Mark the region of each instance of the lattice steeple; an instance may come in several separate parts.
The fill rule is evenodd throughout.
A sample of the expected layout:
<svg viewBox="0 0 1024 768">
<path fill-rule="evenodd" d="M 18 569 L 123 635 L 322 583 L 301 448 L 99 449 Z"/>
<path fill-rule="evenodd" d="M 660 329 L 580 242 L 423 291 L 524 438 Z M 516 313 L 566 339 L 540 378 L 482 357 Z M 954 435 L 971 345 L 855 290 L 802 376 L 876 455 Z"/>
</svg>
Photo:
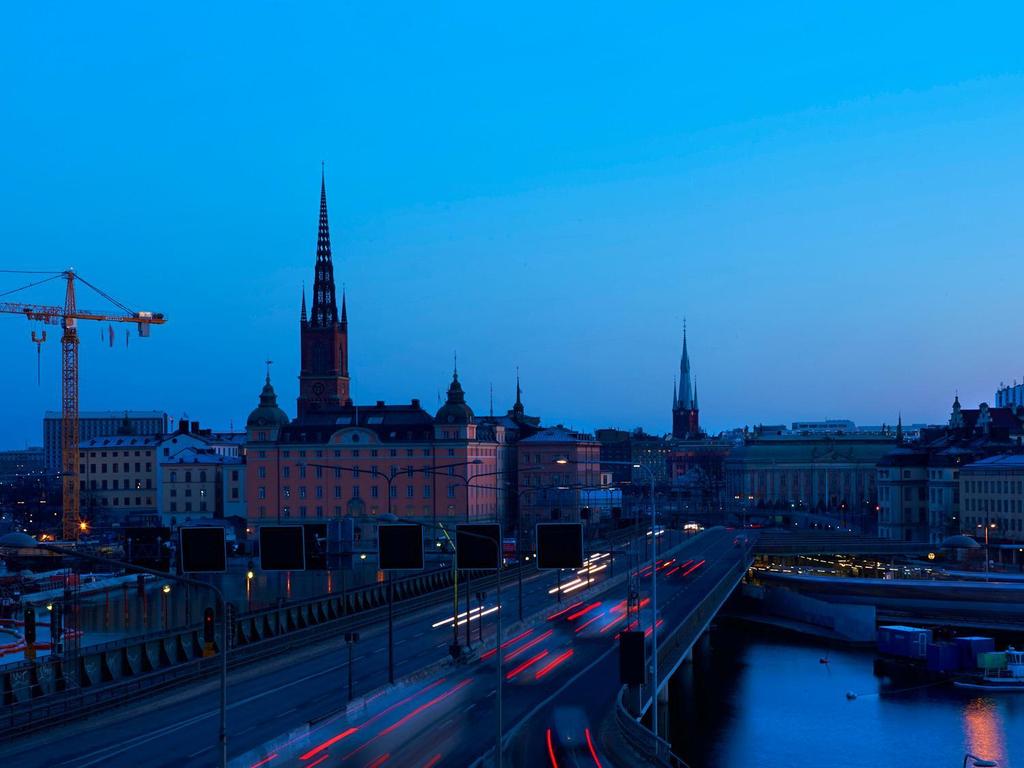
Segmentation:
<svg viewBox="0 0 1024 768">
<path fill-rule="evenodd" d="M 322 164 L 321 195 L 317 243 L 316 266 L 313 294 L 313 304 L 309 322 L 315 327 L 329 327 L 338 321 L 338 315 L 333 268 L 328 217 L 324 169 Z"/>
</svg>

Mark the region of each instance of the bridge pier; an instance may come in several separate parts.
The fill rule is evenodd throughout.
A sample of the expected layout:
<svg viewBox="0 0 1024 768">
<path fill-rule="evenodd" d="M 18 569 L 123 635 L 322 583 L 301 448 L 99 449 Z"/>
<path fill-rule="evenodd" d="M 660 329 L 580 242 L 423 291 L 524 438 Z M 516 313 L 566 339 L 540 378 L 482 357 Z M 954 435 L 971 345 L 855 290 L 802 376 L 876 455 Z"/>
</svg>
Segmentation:
<svg viewBox="0 0 1024 768">
<path fill-rule="evenodd" d="M 656 728 L 657 735 L 667 740 L 670 738 L 669 725 L 669 684 L 667 684 L 658 691 L 658 722 Z"/>
</svg>

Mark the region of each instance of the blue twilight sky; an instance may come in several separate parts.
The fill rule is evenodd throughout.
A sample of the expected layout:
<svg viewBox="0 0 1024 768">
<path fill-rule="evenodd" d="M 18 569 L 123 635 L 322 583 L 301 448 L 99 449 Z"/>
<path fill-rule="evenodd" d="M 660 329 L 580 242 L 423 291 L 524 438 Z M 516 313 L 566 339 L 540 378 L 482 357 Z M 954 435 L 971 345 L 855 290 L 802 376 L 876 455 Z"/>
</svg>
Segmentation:
<svg viewBox="0 0 1024 768">
<path fill-rule="evenodd" d="M 744 424 L 842 416 L 863 423 L 944 420 L 956 389 L 967 404 L 991 399 L 998 382 L 1022 376 L 1019 253 L 1024 234 L 1024 70 L 1019 4 L 853 3 L 513 3 L 50 3 L 7 4 L 0 28 L 0 268 L 59 269 L 69 266 L 132 307 L 165 312 L 170 321 L 150 338 L 107 348 L 96 326 L 82 328 L 82 409 L 161 409 L 219 427 L 240 426 L 257 400 L 268 355 L 281 403 L 295 414 L 300 286 L 313 278 L 320 163 L 326 161 L 336 276 L 348 289 L 353 390 L 358 401 L 422 399 L 431 408 L 449 380 L 454 349 L 471 405 L 486 413 L 491 382 L 497 411 L 510 407 L 520 365 L 527 409 L 547 420 L 588 428 L 611 425 L 666 431 L 685 315 L 705 425 L 715 430 Z M 2 447 L 40 442 L 42 411 L 59 406 L 57 330 L 43 348 L 41 386 L 26 320 L 0 315 Z M 9 297 L 57 303 L 61 287 L 53 284 Z M 23 283 L 21 276 L 0 274 L 0 293 Z M 103 308 L 102 300 L 82 295 L 81 306 Z"/>
</svg>

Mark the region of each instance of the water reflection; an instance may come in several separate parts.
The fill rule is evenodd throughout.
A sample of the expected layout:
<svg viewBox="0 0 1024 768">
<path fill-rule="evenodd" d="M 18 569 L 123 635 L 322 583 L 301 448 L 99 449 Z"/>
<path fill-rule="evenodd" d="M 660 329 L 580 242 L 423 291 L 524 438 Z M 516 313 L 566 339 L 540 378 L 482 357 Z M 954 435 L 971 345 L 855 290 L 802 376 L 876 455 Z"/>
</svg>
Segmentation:
<svg viewBox="0 0 1024 768">
<path fill-rule="evenodd" d="M 991 760 L 997 760 L 1004 768 L 1009 765 L 1006 752 L 1005 735 L 1005 728 L 1000 714 L 998 701 L 992 698 L 974 698 L 967 702 L 963 709 L 964 750 Z M 1016 696 L 1020 694 L 1002 693 L 1003 696 Z"/>
<path fill-rule="evenodd" d="M 882 766 L 960 766 L 965 751 L 998 761 L 1000 768 L 1024 767 L 1024 693 L 982 696 L 945 685 L 899 685 L 874 677 L 872 650 L 829 648 L 797 638 L 772 636 L 750 627 L 723 624 L 674 679 L 670 691 L 670 724 L 673 747 L 694 768 L 748 767 L 775 768 L 797 765 L 840 765 L 846 768 L 876 768 Z M 847 690 L 858 694 L 852 701 L 846 698 Z"/>
</svg>

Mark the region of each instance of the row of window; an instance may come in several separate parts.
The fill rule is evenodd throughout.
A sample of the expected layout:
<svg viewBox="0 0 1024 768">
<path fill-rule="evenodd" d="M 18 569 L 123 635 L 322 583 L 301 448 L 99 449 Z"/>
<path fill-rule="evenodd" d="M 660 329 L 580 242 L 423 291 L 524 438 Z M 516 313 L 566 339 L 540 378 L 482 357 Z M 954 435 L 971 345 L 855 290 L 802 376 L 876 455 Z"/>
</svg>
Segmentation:
<svg viewBox="0 0 1024 768">
<path fill-rule="evenodd" d="M 332 468 L 334 479 L 341 479 L 344 472 L 350 472 L 353 479 L 358 479 L 364 471 L 372 477 L 377 477 L 380 473 L 377 465 L 372 465 L 368 469 L 354 468 L 350 470 L 337 467 Z M 393 464 L 389 469 L 389 478 L 395 478 L 400 472 L 404 472 L 408 477 L 412 477 L 416 472 L 426 476 L 432 476 L 438 473 L 427 467 L 416 469 L 411 465 L 401 468 Z M 286 479 L 291 478 L 291 467 L 287 465 L 280 468 L 281 476 Z M 299 479 L 307 479 L 307 466 L 297 466 Z M 315 479 L 322 479 L 324 474 L 324 467 L 313 467 Z M 260 465 L 257 469 L 257 476 L 261 479 L 267 478 L 267 468 Z M 456 476 L 455 467 L 447 467 L 448 476 Z"/>
<path fill-rule="evenodd" d="M 952 494 L 952 503 L 955 505 L 960 503 L 960 497 L 959 486 L 954 486 L 950 489 L 938 488 L 929 488 L 929 501 L 936 504 L 946 503 L 949 494 L 946 492 L 951 490 Z"/>
<path fill-rule="evenodd" d="M 1014 513 L 1021 514 L 1024 509 L 1021 499 L 981 499 L 969 497 L 966 498 L 965 511 L 972 512 L 1009 513 Z"/>
<path fill-rule="evenodd" d="M 104 479 L 100 481 L 93 479 L 89 481 L 89 490 L 133 490 L 152 489 L 152 480 L 147 478 L 144 482 L 140 479 L 132 481 L 129 477 L 122 482 L 119 479 L 115 478 L 109 481 L 110 483 L 108 488 L 108 480 Z M 86 481 L 80 480 L 80 490 L 86 490 Z"/>
<path fill-rule="evenodd" d="M 447 488 L 447 498 L 456 498 L 458 484 L 449 484 Z M 421 499 L 431 499 L 432 485 L 423 485 Z M 405 498 L 415 498 L 415 485 L 406 485 L 405 490 Z M 351 487 L 351 494 L 349 498 L 356 499 L 361 498 L 360 486 L 355 485 Z M 374 485 L 370 487 L 370 498 L 379 498 L 380 486 Z M 291 486 L 283 486 L 281 490 L 283 498 L 290 499 L 292 495 Z M 307 498 L 308 491 L 306 486 L 298 486 L 298 498 L 303 499 Z M 337 499 L 343 498 L 342 486 L 333 486 L 333 496 Z M 315 498 L 324 498 L 324 486 L 315 486 L 314 491 Z M 266 499 L 266 486 L 257 486 L 257 498 Z M 390 498 L 397 498 L 399 493 L 399 486 L 391 485 L 390 490 Z"/>
<path fill-rule="evenodd" d="M 353 458 L 361 458 L 361 449 L 350 449 L 345 451 L 344 455 Z M 280 457 L 286 459 L 291 458 L 292 450 L 283 448 L 280 453 Z M 415 457 L 417 449 L 408 448 L 403 450 L 406 457 Z M 381 449 L 367 449 L 370 457 L 379 457 Z M 420 455 L 427 458 L 431 457 L 431 448 L 420 449 Z M 343 453 L 342 449 L 333 449 L 333 458 L 343 458 Z M 389 457 L 398 457 L 399 449 L 387 449 Z M 265 449 L 257 450 L 257 458 L 266 458 L 268 453 Z M 303 449 L 296 451 L 298 458 L 306 458 L 308 451 Z M 317 450 L 313 451 L 315 458 L 324 458 L 324 450 Z M 455 457 L 455 449 L 449 448 L 447 452 L 448 457 Z"/>
<path fill-rule="evenodd" d="M 974 529 L 993 523 L 995 524 L 994 535 L 999 536 L 999 532 L 1019 532 L 1024 531 L 1024 518 L 1018 517 L 999 519 L 977 516 L 963 516 L 964 530 L 969 532 Z"/>
<path fill-rule="evenodd" d="M 101 497 L 92 499 L 93 502 L 101 506 L 132 506 L 131 497 L 126 496 L 124 497 Z M 146 506 L 153 506 L 153 500 L 151 496 L 143 497 L 136 496 L 134 499 L 134 506 L 138 507 L 143 506 L 143 498 Z"/>
<path fill-rule="evenodd" d="M 191 497 L 193 488 L 185 488 L 183 492 L 184 497 Z M 178 489 L 172 488 L 169 493 L 170 497 L 176 498 L 178 494 Z M 206 489 L 200 489 L 198 495 L 202 498 L 206 498 L 207 494 Z"/>
<path fill-rule="evenodd" d="M 188 483 L 193 481 L 193 473 L 190 469 L 183 472 L 183 482 Z M 207 482 L 207 470 L 200 470 L 197 472 L 198 482 Z M 179 478 L 178 471 L 172 470 L 169 474 L 169 482 L 173 483 L 178 481 Z M 237 482 L 239 479 L 239 470 L 231 470 L 231 480 Z"/>
<path fill-rule="evenodd" d="M 193 507 L 192 502 L 185 502 L 183 511 L 188 512 L 193 511 Z M 169 512 L 178 512 L 177 503 L 172 501 L 169 505 Z M 199 511 L 207 511 L 207 501 L 202 501 L 199 505 Z"/>
<path fill-rule="evenodd" d="M 902 496 L 904 501 L 913 501 L 916 495 L 917 501 L 924 501 L 926 498 L 926 488 L 923 486 L 904 486 Z M 893 496 L 892 492 L 895 487 L 888 485 L 883 485 L 878 488 L 878 497 L 880 501 L 889 501 Z M 895 499 L 899 499 L 898 492 Z M 896 487 L 897 492 L 899 487 Z"/>
<path fill-rule="evenodd" d="M 108 452 L 106 451 L 98 451 L 100 452 L 94 450 L 86 452 L 89 458 L 96 458 L 98 452 L 100 458 L 107 458 Z M 144 457 L 148 458 L 152 456 L 152 451 L 148 450 L 141 452 L 138 450 L 134 451 L 134 457 L 140 457 L 140 453 Z M 120 455 L 127 458 L 131 455 L 131 451 L 123 451 Z M 110 451 L 110 456 L 114 458 L 118 457 L 119 455 L 118 451 Z"/>
<path fill-rule="evenodd" d="M 130 462 L 124 462 L 123 465 L 115 462 L 110 465 L 112 474 L 121 471 L 128 472 L 132 471 Z M 89 464 L 89 473 L 93 474 L 97 474 L 97 464 Z M 108 464 L 100 463 L 100 473 L 108 473 Z M 134 472 L 141 472 L 142 462 L 134 462 Z M 145 472 L 152 472 L 152 462 L 145 462 Z M 86 464 L 80 464 L 80 474 L 86 474 Z M 123 470 L 118 469 L 123 466 Z"/>
<path fill-rule="evenodd" d="M 1024 480 L 965 480 L 966 491 L 973 493 L 1015 493 L 1019 494 L 1024 493 Z"/>
</svg>

